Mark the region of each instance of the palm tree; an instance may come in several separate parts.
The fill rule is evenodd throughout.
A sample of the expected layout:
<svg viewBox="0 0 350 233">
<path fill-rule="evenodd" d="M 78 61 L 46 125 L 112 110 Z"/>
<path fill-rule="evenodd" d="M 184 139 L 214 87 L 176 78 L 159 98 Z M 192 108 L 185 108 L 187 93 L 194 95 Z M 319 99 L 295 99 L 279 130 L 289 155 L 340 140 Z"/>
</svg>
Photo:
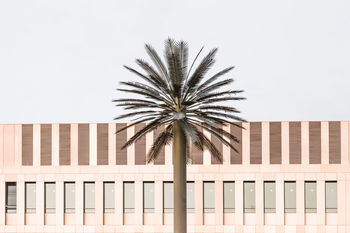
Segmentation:
<svg viewBox="0 0 350 233">
<path fill-rule="evenodd" d="M 141 58 L 136 60 L 137 65 L 142 69 L 144 74 L 128 66 L 123 66 L 128 70 L 137 75 L 143 82 L 132 81 L 120 82 L 125 88 L 116 89 L 122 92 L 136 94 L 139 98 L 123 98 L 112 100 L 129 112 L 113 119 L 132 118 L 132 123 L 117 131 L 118 133 L 140 123 L 147 122 L 146 126 L 134 134 L 125 144 L 122 149 L 132 144 L 148 133 L 164 125 L 164 129 L 155 140 L 150 150 L 147 154 L 147 163 L 156 159 L 162 147 L 168 144 L 172 141 L 173 145 L 174 199 L 174 233 L 186 233 L 186 164 L 189 160 L 189 143 L 192 142 L 194 146 L 202 150 L 207 149 L 217 160 L 222 162 L 222 155 L 212 142 L 198 129 L 203 129 L 209 132 L 225 145 L 236 151 L 230 140 L 238 142 L 236 137 L 222 129 L 226 125 L 242 126 L 231 121 L 245 121 L 234 114 L 240 113 L 236 108 L 219 104 L 228 101 L 246 99 L 235 95 L 243 90 L 222 90 L 234 81 L 230 78 L 219 81 L 219 78 L 233 69 L 233 66 L 225 69 L 206 79 L 205 75 L 214 63 L 214 59 L 217 49 L 213 49 L 205 56 L 197 67 L 191 72 L 194 65 L 203 48 L 199 52 L 188 70 L 188 47 L 186 42 L 182 41 L 177 42 L 170 38 L 165 41 L 165 65 L 153 47 L 148 44 L 145 45 L 146 51 L 154 64 L 155 68 Z"/>
</svg>

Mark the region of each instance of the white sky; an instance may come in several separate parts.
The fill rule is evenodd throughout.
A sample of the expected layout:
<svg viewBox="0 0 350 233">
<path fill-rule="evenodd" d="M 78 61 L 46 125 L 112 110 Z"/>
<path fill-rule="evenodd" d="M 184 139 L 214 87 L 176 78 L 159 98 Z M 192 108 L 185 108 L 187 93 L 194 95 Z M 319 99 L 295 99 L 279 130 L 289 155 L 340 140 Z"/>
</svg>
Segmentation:
<svg viewBox="0 0 350 233">
<path fill-rule="evenodd" d="M 119 96 L 115 90 L 120 80 L 137 79 L 125 70 L 121 65 L 134 65 L 134 58 L 146 58 L 144 43 L 151 43 L 162 54 L 164 41 L 168 36 L 189 42 L 191 58 L 203 44 L 207 51 L 213 47 L 219 47 L 219 51 L 213 72 L 232 65 L 237 67 L 230 74 L 236 81 L 231 88 L 245 90 L 246 101 L 234 105 L 243 111 L 241 116 L 250 121 L 281 120 L 350 120 L 350 1 L 293 0 L 287 1 L 278 0 L 272 1 L 211 1 L 207 0 L 195 1 L 114 1 L 60 0 L 54 1 L 0 0 L 0 123 L 53 122 L 109 122 L 120 112 L 110 101 Z"/>
</svg>

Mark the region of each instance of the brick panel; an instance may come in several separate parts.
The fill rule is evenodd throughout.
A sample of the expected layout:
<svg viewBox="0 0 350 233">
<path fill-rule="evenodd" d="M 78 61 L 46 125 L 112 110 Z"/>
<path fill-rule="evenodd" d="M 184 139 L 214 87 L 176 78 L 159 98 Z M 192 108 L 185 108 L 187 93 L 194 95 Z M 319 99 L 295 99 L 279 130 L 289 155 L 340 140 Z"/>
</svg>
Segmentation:
<svg viewBox="0 0 350 233">
<path fill-rule="evenodd" d="M 127 141 L 127 130 L 123 130 L 123 131 L 116 134 L 116 164 L 121 165 L 126 165 L 127 163 L 127 149 L 121 149 L 121 148 Z M 116 126 L 116 132 L 127 125 L 126 123 L 117 123 Z"/>
<path fill-rule="evenodd" d="M 320 164 L 321 162 L 321 122 L 309 122 L 309 163 L 312 164 Z"/>
<path fill-rule="evenodd" d="M 89 124 L 78 124 L 78 165 L 89 165 Z"/>
<path fill-rule="evenodd" d="M 230 149 L 231 164 L 242 164 L 242 128 L 237 127 L 233 125 L 231 125 L 230 128 L 230 133 L 236 137 L 239 141 L 239 143 L 236 142 L 232 140 L 230 140 L 231 144 L 235 147 L 238 152 L 237 152 L 232 149 Z M 242 124 L 243 123 L 239 122 L 235 124 L 242 126 Z"/>
<path fill-rule="evenodd" d="M 281 164 L 281 122 L 271 122 L 270 125 L 269 133 L 270 135 L 270 163 L 273 164 Z"/>
<path fill-rule="evenodd" d="M 33 125 L 31 124 L 23 124 L 22 127 L 22 165 L 27 165 L 32 166 L 33 164 Z"/>
<path fill-rule="evenodd" d="M 290 122 L 289 125 L 289 163 L 292 164 L 301 164 L 301 122 Z"/>
<path fill-rule="evenodd" d="M 329 163 L 332 164 L 340 164 L 341 162 L 341 131 L 340 122 L 329 122 Z"/>
<path fill-rule="evenodd" d="M 254 123 L 250 123 L 250 163 L 253 164 L 261 164 L 262 162 L 262 131 L 261 122 L 252 122 Z"/>
<path fill-rule="evenodd" d="M 50 124 L 42 124 L 41 126 L 40 145 L 41 160 L 40 164 L 43 165 L 51 165 L 52 163 L 52 125 Z"/>
<path fill-rule="evenodd" d="M 108 165 L 108 124 L 97 124 L 97 165 Z"/>
</svg>

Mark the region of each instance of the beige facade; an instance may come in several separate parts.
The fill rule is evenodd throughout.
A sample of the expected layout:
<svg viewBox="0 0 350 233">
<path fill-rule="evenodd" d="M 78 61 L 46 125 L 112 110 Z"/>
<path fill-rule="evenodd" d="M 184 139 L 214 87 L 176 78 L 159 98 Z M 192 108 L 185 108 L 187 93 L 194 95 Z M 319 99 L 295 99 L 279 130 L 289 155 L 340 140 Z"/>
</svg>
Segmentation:
<svg viewBox="0 0 350 233">
<path fill-rule="evenodd" d="M 149 133 L 146 137 L 122 152 L 119 147 L 142 126 L 130 127 L 125 134 L 115 134 L 116 129 L 126 124 L 103 124 L 0 124 L 0 232 L 172 232 L 172 212 L 164 209 L 164 182 L 172 181 L 172 153 L 171 145 L 165 147 L 160 156 L 153 164 L 145 165 L 145 156 L 158 132 Z M 236 147 L 240 153 L 235 152 L 212 139 L 223 153 L 224 159 L 222 165 L 212 159 L 208 151 L 200 152 L 192 148 L 192 164 L 188 165 L 188 181 L 194 181 L 194 210 L 188 213 L 188 232 L 286 232 L 321 232 L 350 232 L 350 125 L 349 121 L 335 122 L 324 122 L 261 122 L 243 123 L 244 131 L 228 126 L 225 130 L 234 132 L 241 141 Z M 228 190 L 234 190 L 234 199 L 224 203 L 225 196 L 230 196 Z M 286 203 L 285 199 L 293 200 L 293 189 L 295 193 L 295 209 L 292 201 Z M 127 182 L 133 183 L 133 189 L 126 190 Z M 11 184 L 16 186 L 15 197 L 11 196 L 13 192 Z M 127 204 L 125 198 L 130 198 L 134 192 L 134 198 Z M 107 210 L 105 199 L 109 199 L 108 206 L 114 206 Z M 10 208 L 15 200 L 15 212 Z M 332 191 L 336 191 L 336 198 L 332 197 Z M 131 211 L 126 211 L 126 206 L 130 206 Z"/>
</svg>

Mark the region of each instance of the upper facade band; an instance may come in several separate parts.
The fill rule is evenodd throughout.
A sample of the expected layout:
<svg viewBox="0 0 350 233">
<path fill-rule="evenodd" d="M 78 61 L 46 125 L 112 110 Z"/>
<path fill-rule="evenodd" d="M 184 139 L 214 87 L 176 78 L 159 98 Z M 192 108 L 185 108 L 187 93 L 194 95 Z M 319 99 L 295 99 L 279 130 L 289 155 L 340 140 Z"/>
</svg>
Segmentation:
<svg viewBox="0 0 350 233">
<path fill-rule="evenodd" d="M 161 132 L 160 128 L 148 134 L 128 148 L 121 150 L 121 146 L 136 132 L 142 128 L 143 124 L 138 125 L 120 133 L 116 134 L 117 130 L 128 125 L 125 123 L 93 123 L 89 124 L 6 124 L 0 125 L 0 169 L 18 167 L 58 166 L 131 165 L 146 165 L 146 153 L 150 148 L 154 139 Z M 244 129 L 233 126 L 228 126 L 224 130 L 229 131 L 239 139 L 240 143 L 232 142 L 238 152 L 233 151 L 230 147 L 225 146 L 208 132 L 204 132 L 223 154 L 223 165 L 238 164 L 268 165 L 281 164 L 343 164 L 348 165 L 350 156 L 349 146 L 350 142 L 350 126 L 349 121 L 337 121 L 331 122 L 323 121 L 321 122 L 256 122 L 240 123 Z M 191 164 L 201 165 L 220 164 L 206 150 L 203 152 L 190 145 L 191 155 Z M 154 162 L 155 165 L 172 165 L 172 152 L 171 145 L 167 145 Z"/>
</svg>

